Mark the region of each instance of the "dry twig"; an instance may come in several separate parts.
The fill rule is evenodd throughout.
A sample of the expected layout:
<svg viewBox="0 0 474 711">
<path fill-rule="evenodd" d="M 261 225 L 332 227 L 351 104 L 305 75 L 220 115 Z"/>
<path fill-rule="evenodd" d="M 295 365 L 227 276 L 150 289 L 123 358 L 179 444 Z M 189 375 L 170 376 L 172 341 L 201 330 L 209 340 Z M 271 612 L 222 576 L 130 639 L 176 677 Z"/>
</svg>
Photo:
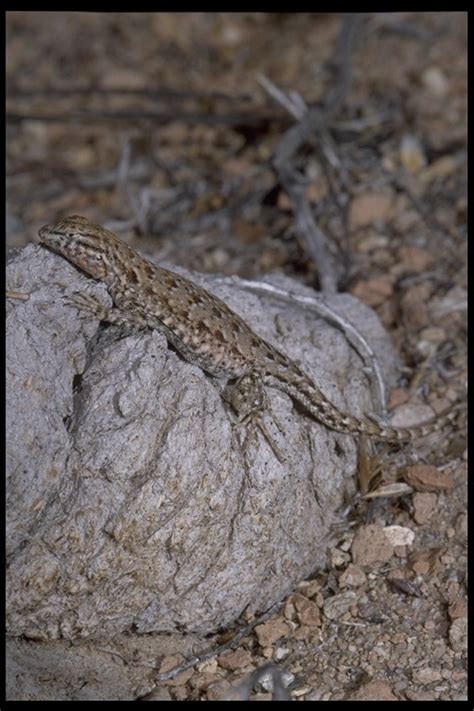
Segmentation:
<svg viewBox="0 0 474 711">
<path fill-rule="evenodd" d="M 339 110 L 349 89 L 351 70 L 350 54 L 363 16 L 350 14 L 345 16 L 331 63 L 336 73 L 336 80 L 327 95 L 322 108 L 312 107 L 302 116 L 299 123 L 289 129 L 279 143 L 275 155 L 274 163 L 280 183 L 288 194 L 293 205 L 297 232 L 304 241 L 317 269 L 322 292 L 334 294 L 337 290 L 337 268 L 329 252 L 327 237 L 314 220 L 310 206 L 305 194 L 305 181 L 295 168 L 294 163 L 295 156 L 301 147 L 316 134 L 320 134 L 327 130 L 329 119 Z M 272 84 L 267 78 L 260 84 L 294 116 L 301 113 L 301 106 L 297 109 L 284 93 Z"/>
<path fill-rule="evenodd" d="M 6 115 L 6 123 L 19 123 L 25 121 L 30 121 L 50 123 L 98 123 L 110 121 L 151 121 L 156 125 L 162 125 L 178 121 L 185 124 L 224 125 L 238 127 L 244 126 L 253 128 L 255 130 L 262 130 L 270 124 L 279 122 L 287 125 L 288 119 L 286 115 L 254 108 L 239 112 L 219 113 L 212 111 L 179 111 L 124 110 L 78 110 L 60 113 L 8 111 Z"/>
<path fill-rule="evenodd" d="M 155 679 L 158 682 L 173 679 L 183 671 L 201 662 L 214 657 L 231 648 L 235 648 L 243 637 L 248 635 L 257 625 L 261 624 L 267 620 L 280 608 L 283 603 L 279 601 L 261 615 L 255 619 L 238 632 L 228 641 L 216 647 L 211 650 L 185 660 L 179 665 L 164 673 L 156 675 Z"/>
</svg>

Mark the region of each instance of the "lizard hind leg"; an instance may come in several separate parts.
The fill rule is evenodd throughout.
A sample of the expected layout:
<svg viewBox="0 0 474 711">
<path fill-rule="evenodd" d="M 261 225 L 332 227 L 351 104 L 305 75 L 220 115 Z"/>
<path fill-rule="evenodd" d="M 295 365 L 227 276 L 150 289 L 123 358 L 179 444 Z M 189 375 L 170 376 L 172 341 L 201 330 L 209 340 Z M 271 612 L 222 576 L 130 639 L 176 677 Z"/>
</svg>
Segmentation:
<svg viewBox="0 0 474 711">
<path fill-rule="evenodd" d="M 239 419 L 239 424 L 245 424 L 257 414 L 267 408 L 267 397 L 263 386 L 257 374 L 250 372 L 241 376 L 234 382 L 228 383 L 224 390 L 223 397 L 229 403 Z"/>
<path fill-rule="evenodd" d="M 285 457 L 275 443 L 262 419 L 262 412 L 268 409 L 268 399 L 262 381 L 258 374 L 250 372 L 241 376 L 234 382 L 227 385 L 223 393 L 223 397 L 231 406 L 238 417 L 237 427 L 246 426 L 247 432 L 243 445 L 246 450 L 251 441 L 256 441 L 256 434 L 257 428 L 262 433 L 280 463 L 285 462 Z M 277 425 L 281 431 L 281 427 L 274 417 Z"/>
</svg>

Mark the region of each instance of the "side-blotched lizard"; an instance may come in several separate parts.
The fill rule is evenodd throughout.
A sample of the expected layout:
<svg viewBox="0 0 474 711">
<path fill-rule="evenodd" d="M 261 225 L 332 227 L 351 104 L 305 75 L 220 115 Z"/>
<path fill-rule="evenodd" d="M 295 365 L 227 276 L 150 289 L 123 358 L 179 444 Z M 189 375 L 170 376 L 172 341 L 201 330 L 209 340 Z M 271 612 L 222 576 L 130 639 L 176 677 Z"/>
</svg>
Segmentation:
<svg viewBox="0 0 474 711">
<path fill-rule="evenodd" d="M 298 365 L 252 331 L 245 321 L 234 312 L 220 299 L 182 276 L 154 264 L 139 255 L 110 231 L 79 216 L 71 216 L 52 226 L 46 225 L 39 230 L 40 242 L 95 279 L 105 283 L 114 305 L 109 310 L 91 295 L 78 294 L 69 302 L 99 320 L 160 330 L 186 360 L 213 376 L 231 381 L 227 388 L 226 398 L 244 421 L 266 406 L 264 386 L 274 387 L 286 393 L 317 420 L 330 429 L 345 433 L 360 433 L 374 438 L 391 441 L 405 441 L 426 435 L 441 428 L 451 416 L 441 417 L 411 428 L 396 428 L 357 418 L 336 408 Z"/>
</svg>

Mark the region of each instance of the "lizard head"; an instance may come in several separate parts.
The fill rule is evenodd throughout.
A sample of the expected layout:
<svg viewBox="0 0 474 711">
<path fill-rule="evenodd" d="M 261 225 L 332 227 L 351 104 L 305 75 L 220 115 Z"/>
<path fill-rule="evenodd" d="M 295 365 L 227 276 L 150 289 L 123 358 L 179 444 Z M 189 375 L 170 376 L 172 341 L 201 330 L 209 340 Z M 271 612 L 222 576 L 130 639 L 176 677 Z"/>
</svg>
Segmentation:
<svg viewBox="0 0 474 711">
<path fill-rule="evenodd" d="M 128 247 L 113 234 L 100 226 L 89 222 L 86 218 L 79 216 L 71 216 L 53 225 L 45 225 L 39 231 L 40 242 L 52 251 L 59 254 L 94 278 L 106 281 L 110 270 L 110 266 L 114 261 L 118 252 Z"/>
</svg>

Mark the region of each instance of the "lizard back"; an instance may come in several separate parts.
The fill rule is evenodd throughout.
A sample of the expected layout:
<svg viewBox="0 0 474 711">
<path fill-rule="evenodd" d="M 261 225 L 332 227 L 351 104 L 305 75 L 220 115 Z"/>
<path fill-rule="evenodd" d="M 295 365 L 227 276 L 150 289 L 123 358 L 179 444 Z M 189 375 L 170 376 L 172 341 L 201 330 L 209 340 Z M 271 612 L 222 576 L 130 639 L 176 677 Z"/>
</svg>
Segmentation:
<svg viewBox="0 0 474 711">
<path fill-rule="evenodd" d="M 454 416 L 455 410 L 415 427 L 395 428 L 355 417 L 336 408 L 308 376 L 295 363 L 253 332 L 246 322 L 220 299 L 182 276 L 158 266 L 143 258 L 111 232 L 79 216 L 72 216 L 52 226 L 46 225 L 39 232 L 41 242 L 93 277 L 105 283 L 116 307 L 126 315 L 126 321 L 141 327 L 145 324 L 161 331 L 184 358 L 214 376 L 235 379 L 248 374 L 259 374 L 263 383 L 286 392 L 294 400 L 298 402 L 315 418 L 331 429 L 346 433 L 362 433 L 375 438 L 391 441 L 404 441 L 423 436 L 440 429 Z"/>
</svg>

